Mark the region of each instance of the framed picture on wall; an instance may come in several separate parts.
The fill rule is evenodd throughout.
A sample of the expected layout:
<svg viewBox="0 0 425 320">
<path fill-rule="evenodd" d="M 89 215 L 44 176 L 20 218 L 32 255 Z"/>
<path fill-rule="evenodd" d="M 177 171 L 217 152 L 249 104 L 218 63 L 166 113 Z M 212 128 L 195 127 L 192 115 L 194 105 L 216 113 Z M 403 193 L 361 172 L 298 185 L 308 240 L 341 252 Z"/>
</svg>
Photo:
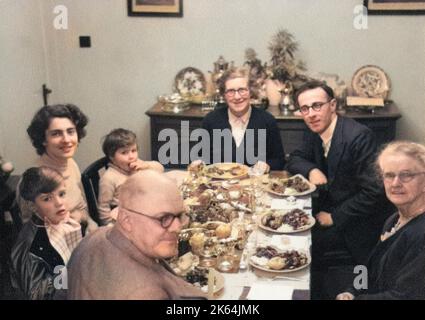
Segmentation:
<svg viewBox="0 0 425 320">
<path fill-rule="evenodd" d="M 153 16 L 176 17 L 183 17 L 183 0 L 127 0 L 128 4 L 128 16 Z"/>
<path fill-rule="evenodd" d="M 368 11 L 368 14 L 386 14 L 390 15 L 409 14 L 413 15 L 418 14 L 425 14 L 425 0 L 364 0 L 364 4 Z"/>
</svg>

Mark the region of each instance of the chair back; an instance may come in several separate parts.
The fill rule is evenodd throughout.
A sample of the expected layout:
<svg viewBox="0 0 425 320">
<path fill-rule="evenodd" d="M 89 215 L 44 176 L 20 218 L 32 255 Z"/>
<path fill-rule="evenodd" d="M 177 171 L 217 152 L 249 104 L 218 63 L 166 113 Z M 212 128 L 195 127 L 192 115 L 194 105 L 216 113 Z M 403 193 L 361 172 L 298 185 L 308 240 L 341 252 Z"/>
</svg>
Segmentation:
<svg viewBox="0 0 425 320">
<path fill-rule="evenodd" d="M 99 191 L 99 181 L 100 177 L 99 172 L 103 169 L 107 169 L 109 161 L 107 157 L 104 157 L 94 162 L 86 168 L 82 174 L 82 182 L 86 197 L 89 213 L 92 219 L 99 224 L 100 224 L 97 202 Z"/>
</svg>

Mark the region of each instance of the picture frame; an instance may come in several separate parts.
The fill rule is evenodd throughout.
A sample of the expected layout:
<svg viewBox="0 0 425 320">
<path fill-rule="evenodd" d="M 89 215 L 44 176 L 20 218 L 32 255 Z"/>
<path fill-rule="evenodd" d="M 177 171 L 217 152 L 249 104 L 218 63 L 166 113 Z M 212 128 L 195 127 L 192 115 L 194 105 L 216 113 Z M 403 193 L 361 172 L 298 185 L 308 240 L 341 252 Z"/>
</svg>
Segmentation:
<svg viewBox="0 0 425 320">
<path fill-rule="evenodd" d="M 183 0 L 127 0 L 128 8 L 128 16 L 134 16 L 169 17 L 183 17 Z"/>
<path fill-rule="evenodd" d="M 414 15 L 425 14 L 425 1 L 419 0 L 364 0 L 364 5 L 367 9 L 369 15 Z"/>
</svg>

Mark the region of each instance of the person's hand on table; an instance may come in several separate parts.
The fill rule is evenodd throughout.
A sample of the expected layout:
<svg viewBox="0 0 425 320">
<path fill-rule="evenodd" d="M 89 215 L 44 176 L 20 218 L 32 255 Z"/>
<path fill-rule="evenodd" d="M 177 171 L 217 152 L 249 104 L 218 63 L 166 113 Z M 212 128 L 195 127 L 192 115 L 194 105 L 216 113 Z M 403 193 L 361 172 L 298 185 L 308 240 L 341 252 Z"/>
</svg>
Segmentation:
<svg viewBox="0 0 425 320">
<path fill-rule="evenodd" d="M 308 178 L 310 182 L 316 185 L 323 185 L 328 183 L 327 178 L 323 173 L 322 171 L 316 168 L 314 169 L 313 169 L 309 172 L 309 176 Z"/>
<path fill-rule="evenodd" d="M 260 173 L 265 174 L 269 172 L 270 171 L 270 167 L 267 163 L 262 161 L 258 161 L 253 167 L 256 172 L 262 172 Z"/>
<path fill-rule="evenodd" d="M 321 211 L 315 216 L 315 217 L 321 226 L 325 227 L 329 227 L 333 225 L 333 220 L 331 214 L 327 212 Z"/>
</svg>

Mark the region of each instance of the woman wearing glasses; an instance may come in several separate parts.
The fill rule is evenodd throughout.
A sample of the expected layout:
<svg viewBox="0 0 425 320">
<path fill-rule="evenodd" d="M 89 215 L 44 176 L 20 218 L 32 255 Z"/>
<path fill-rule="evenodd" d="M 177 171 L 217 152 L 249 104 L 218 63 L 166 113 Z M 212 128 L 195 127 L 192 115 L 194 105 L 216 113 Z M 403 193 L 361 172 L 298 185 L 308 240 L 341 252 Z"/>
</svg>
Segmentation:
<svg viewBox="0 0 425 320">
<path fill-rule="evenodd" d="M 368 279 L 366 288 L 353 288 L 346 292 L 339 294 L 336 299 L 343 300 L 361 299 L 366 300 L 425 299 L 425 166 L 425 146 L 416 143 L 403 141 L 390 143 L 380 154 L 377 160 L 377 165 L 382 178 L 388 199 L 397 207 L 398 211 L 387 220 L 384 226 L 379 243 L 372 252 L 368 262 Z"/>
<path fill-rule="evenodd" d="M 261 109 L 250 107 L 252 81 L 250 77 L 248 69 L 233 67 L 226 71 L 220 79 L 220 92 L 225 98 L 227 105 L 208 114 L 204 119 L 202 127 L 209 132 L 211 150 L 209 159 L 203 159 L 211 163 L 216 162 L 238 162 L 250 165 L 255 165 L 258 161 L 264 169 L 278 170 L 282 170 L 285 164 L 284 153 L 280 135 L 275 118 L 269 113 Z M 224 137 L 224 143 L 217 143 L 222 138 L 214 138 L 214 133 L 221 132 Z"/>
</svg>

